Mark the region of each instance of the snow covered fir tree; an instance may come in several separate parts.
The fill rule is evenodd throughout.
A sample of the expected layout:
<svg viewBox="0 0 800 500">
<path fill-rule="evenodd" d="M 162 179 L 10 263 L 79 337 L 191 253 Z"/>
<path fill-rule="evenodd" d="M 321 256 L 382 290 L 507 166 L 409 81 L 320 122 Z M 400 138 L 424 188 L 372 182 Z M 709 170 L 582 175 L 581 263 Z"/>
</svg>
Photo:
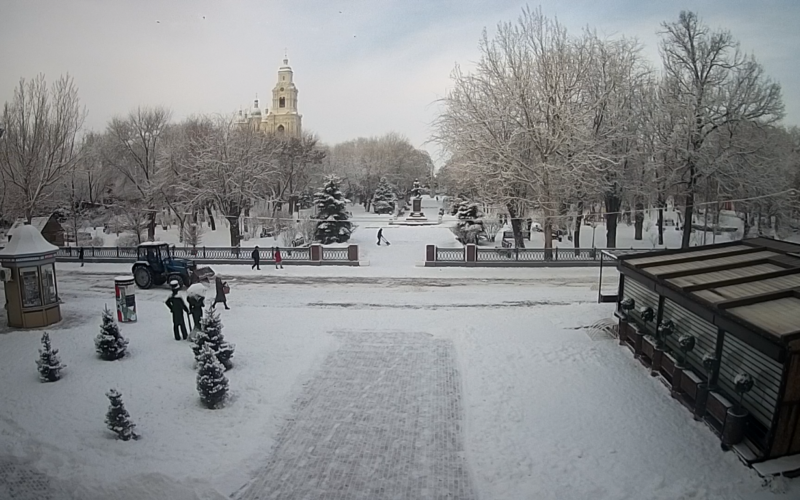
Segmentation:
<svg viewBox="0 0 800 500">
<path fill-rule="evenodd" d="M 227 370 L 233 368 L 232 358 L 234 354 L 235 345 L 225 341 L 222 331 L 222 323 L 220 319 L 219 314 L 214 307 L 208 307 L 201 323 L 201 329 L 197 334 L 192 347 L 196 360 L 199 362 L 205 347 L 209 347 L 223 367 Z"/>
<path fill-rule="evenodd" d="M 480 210 L 477 203 L 471 202 L 467 200 L 458 200 L 453 205 L 451 211 L 451 215 L 455 215 L 458 220 L 456 226 L 451 229 L 461 244 L 477 243 L 479 236 L 485 231 L 482 220 L 483 214 Z"/>
<path fill-rule="evenodd" d="M 352 223 L 348 220 L 350 216 L 346 206 L 347 201 L 340 190 L 341 181 L 337 176 L 327 176 L 321 191 L 315 194 L 318 221 L 314 239 L 324 244 L 347 242 L 352 234 Z"/>
<path fill-rule="evenodd" d="M 202 402 L 208 409 L 217 409 L 223 407 L 228 393 L 229 385 L 228 380 L 224 373 L 225 369 L 218 359 L 215 353 L 208 344 L 202 346 L 198 361 L 197 388 Z"/>
<path fill-rule="evenodd" d="M 125 356 L 128 344 L 128 340 L 122 336 L 110 310 L 105 306 L 102 315 L 102 323 L 100 328 L 100 332 L 95 339 L 96 352 L 105 360 L 116 360 Z"/>
<path fill-rule="evenodd" d="M 140 436 L 134 431 L 135 425 L 130 419 L 130 416 L 123 403 L 121 393 L 114 389 L 110 389 L 106 394 L 110 402 L 110 406 L 106 415 L 105 421 L 109 429 L 116 434 L 117 438 L 127 442 L 132 439 L 137 440 Z"/>
<path fill-rule="evenodd" d="M 36 361 L 39 373 L 40 380 L 43 382 L 53 382 L 61 379 L 61 370 L 67 366 L 60 362 L 57 349 L 53 349 L 48 332 L 44 332 L 41 339 L 42 347 L 39 351 L 39 359 Z"/>
<path fill-rule="evenodd" d="M 397 198 L 394 189 L 384 176 L 380 181 L 380 182 L 375 191 L 372 202 L 374 213 L 379 214 L 390 214 L 394 212 L 396 206 Z"/>
</svg>

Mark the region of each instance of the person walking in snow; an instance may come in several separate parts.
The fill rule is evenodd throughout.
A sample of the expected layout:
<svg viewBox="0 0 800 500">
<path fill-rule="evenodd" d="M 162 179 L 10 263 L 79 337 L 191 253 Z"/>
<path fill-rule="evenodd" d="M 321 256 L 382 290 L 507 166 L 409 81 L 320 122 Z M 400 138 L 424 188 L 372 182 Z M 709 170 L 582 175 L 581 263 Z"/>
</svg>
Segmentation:
<svg viewBox="0 0 800 500">
<path fill-rule="evenodd" d="M 277 270 L 280 266 L 280 269 L 283 269 L 282 260 L 282 258 L 280 250 L 278 247 L 274 247 L 273 254 L 274 252 L 274 257 L 276 268 Z"/>
<path fill-rule="evenodd" d="M 381 246 L 381 241 L 383 241 L 388 245 L 386 246 L 390 245 L 389 241 L 383 236 L 383 228 L 379 228 L 379 230 L 377 234 L 377 244 Z"/>
<path fill-rule="evenodd" d="M 213 308 L 218 303 L 223 303 L 226 310 L 230 309 L 227 304 L 225 290 L 227 283 L 222 281 L 220 277 L 216 275 L 215 279 L 215 283 L 216 293 L 214 302 L 212 306 Z"/>
<path fill-rule="evenodd" d="M 189 287 L 187 291 L 187 301 L 189 305 L 189 309 L 192 319 L 192 334 L 190 334 L 190 339 L 193 338 L 193 334 L 200 329 L 205 296 L 205 287 L 201 284 L 197 283 Z"/>
<path fill-rule="evenodd" d="M 186 326 L 184 320 L 184 313 L 188 314 L 189 310 L 183 300 L 178 294 L 180 286 L 177 280 L 173 280 L 169 282 L 172 289 L 172 294 L 165 302 L 172 315 L 173 329 L 175 340 L 180 342 L 179 328 L 181 332 L 183 340 L 187 340 L 188 336 Z"/>
<path fill-rule="evenodd" d="M 78 258 L 80 262 L 80 267 L 84 267 L 84 248 L 82 247 L 81 246 L 79 250 L 79 254 Z"/>
<path fill-rule="evenodd" d="M 256 245 L 251 255 L 253 260 L 253 264 L 250 269 L 255 269 L 260 270 L 260 258 L 259 247 Z"/>
</svg>

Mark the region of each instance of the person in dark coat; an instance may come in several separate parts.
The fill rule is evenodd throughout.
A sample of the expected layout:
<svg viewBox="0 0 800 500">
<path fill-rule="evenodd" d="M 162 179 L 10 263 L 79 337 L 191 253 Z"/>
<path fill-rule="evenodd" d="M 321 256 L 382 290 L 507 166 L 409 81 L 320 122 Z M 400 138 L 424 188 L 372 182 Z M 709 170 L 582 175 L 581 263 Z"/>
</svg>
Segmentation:
<svg viewBox="0 0 800 500">
<path fill-rule="evenodd" d="M 260 247 L 256 246 L 255 247 L 251 255 L 251 256 L 253 260 L 253 264 L 250 269 L 256 269 L 260 270 L 260 255 L 259 248 Z"/>
<path fill-rule="evenodd" d="M 212 306 L 216 306 L 217 303 L 223 303 L 226 309 L 230 309 L 227 304 L 226 294 L 224 292 L 224 287 L 228 284 L 225 282 L 223 282 L 219 276 L 215 276 L 215 280 L 216 294 L 214 302 Z"/>
<path fill-rule="evenodd" d="M 199 329 L 201 324 L 202 317 L 204 304 L 204 296 L 192 294 L 187 296 L 187 301 L 189 305 L 189 311 L 192 317 L 193 329 Z"/>
<path fill-rule="evenodd" d="M 81 264 L 80 267 L 84 267 L 84 248 L 80 246 L 78 258 Z"/>
<path fill-rule="evenodd" d="M 377 235 L 377 245 L 381 246 L 382 233 L 382 229 L 384 228 L 379 228 Z"/>
<path fill-rule="evenodd" d="M 169 283 L 172 289 L 172 294 L 165 302 L 168 308 L 172 313 L 173 330 L 176 341 L 180 341 L 179 328 L 181 332 L 183 340 L 187 340 L 188 336 L 186 326 L 184 320 L 184 313 L 188 314 L 189 310 L 183 300 L 178 294 L 178 291 L 180 287 L 178 281 L 174 280 Z"/>
<path fill-rule="evenodd" d="M 278 247 L 274 247 L 273 253 L 276 266 L 277 270 L 280 266 L 280 269 L 283 269 L 282 261 L 282 257 L 280 251 Z"/>
</svg>

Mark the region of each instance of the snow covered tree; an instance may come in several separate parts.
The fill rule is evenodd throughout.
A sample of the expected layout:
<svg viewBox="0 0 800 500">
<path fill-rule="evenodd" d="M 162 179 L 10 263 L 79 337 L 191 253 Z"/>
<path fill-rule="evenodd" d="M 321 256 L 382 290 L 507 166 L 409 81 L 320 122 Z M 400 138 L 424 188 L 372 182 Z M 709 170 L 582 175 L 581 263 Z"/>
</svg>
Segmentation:
<svg viewBox="0 0 800 500">
<path fill-rule="evenodd" d="M 125 356 L 128 344 L 128 340 L 122 336 L 110 310 L 105 306 L 102 315 L 102 324 L 100 328 L 100 332 L 95 339 L 96 352 L 105 360 L 116 360 Z"/>
<path fill-rule="evenodd" d="M 209 345 L 203 345 L 201 352 L 198 358 L 198 364 L 197 387 L 201 400 L 205 406 L 211 409 L 216 409 L 223 406 L 228 392 L 228 380 L 224 373 L 225 369 L 218 359 L 215 353 Z"/>
<path fill-rule="evenodd" d="M 333 175 L 327 177 L 321 191 L 315 194 L 318 223 L 314 239 L 324 244 L 345 242 L 349 240 L 352 230 L 352 224 L 348 220 L 349 216 L 346 206 L 346 200 L 339 189 L 341 182 L 339 178 Z"/>
<path fill-rule="evenodd" d="M 49 334 L 45 331 L 42 336 L 41 341 L 43 348 L 39 350 L 40 355 L 37 364 L 41 382 L 51 382 L 59 380 L 61 377 L 60 371 L 67 366 L 61 363 L 59 358 L 57 349 L 53 349 L 50 340 Z"/>
<path fill-rule="evenodd" d="M 713 31 L 692 12 L 682 11 L 677 22 L 662 23 L 660 50 L 671 104 L 668 112 L 675 113 L 683 125 L 674 136 L 674 143 L 683 147 L 677 170 L 680 175 L 685 208 L 682 247 L 689 247 L 692 228 L 695 199 L 700 185 L 705 179 L 716 175 L 711 137 L 716 131 L 740 122 L 751 122 L 762 126 L 780 120 L 784 114 L 780 85 L 768 78 L 754 57 L 743 54 L 731 33 L 725 30 Z"/>
<path fill-rule="evenodd" d="M 79 133 L 86 115 L 85 109 L 81 106 L 77 88 L 69 75 L 62 76 L 49 87 L 43 73 L 30 80 L 21 79 L 14 91 L 12 100 L 4 105 L 0 122 L 5 130 L 0 146 L 0 175 L 4 188 L 4 194 L 18 201 L 20 210 L 28 222 L 38 212 L 46 209 L 45 204 L 60 193 L 59 184 L 66 175 L 74 169 L 80 157 Z"/>
<path fill-rule="evenodd" d="M 373 209 L 375 214 L 390 214 L 394 212 L 397 198 L 393 188 L 389 183 L 385 177 L 383 177 L 376 189 L 373 198 Z"/>
<path fill-rule="evenodd" d="M 117 438 L 126 441 L 133 439 L 137 440 L 140 436 L 134 432 L 135 425 L 131 422 L 129 413 L 125 408 L 122 399 L 122 395 L 116 389 L 111 389 L 106 394 L 110 401 L 110 405 L 106 416 L 105 421 L 109 429 L 116 434 Z"/>
<path fill-rule="evenodd" d="M 456 226 L 452 228 L 452 232 L 456 235 L 457 239 L 463 244 L 473 243 L 477 243 L 479 234 L 484 233 L 484 228 L 482 219 L 483 215 L 479 208 L 477 203 L 471 202 L 467 200 L 459 200 L 453 206 L 451 210 L 451 215 L 456 215 L 458 219 Z"/>
<path fill-rule="evenodd" d="M 206 309 L 206 313 L 201 321 L 201 331 L 197 333 L 194 343 L 192 347 L 196 359 L 199 363 L 203 353 L 203 349 L 207 346 L 214 352 L 219 362 L 224 366 L 225 370 L 230 370 L 233 366 L 231 359 L 234 353 L 235 345 L 230 343 L 226 342 L 222 333 L 222 324 L 219 315 L 213 306 Z"/>
<path fill-rule="evenodd" d="M 192 247 L 192 251 L 193 255 L 196 254 L 196 248 L 202 241 L 203 229 L 201 225 L 197 223 L 191 223 L 186 226 L 184 232 L 184 242 Z"/>
</svg>

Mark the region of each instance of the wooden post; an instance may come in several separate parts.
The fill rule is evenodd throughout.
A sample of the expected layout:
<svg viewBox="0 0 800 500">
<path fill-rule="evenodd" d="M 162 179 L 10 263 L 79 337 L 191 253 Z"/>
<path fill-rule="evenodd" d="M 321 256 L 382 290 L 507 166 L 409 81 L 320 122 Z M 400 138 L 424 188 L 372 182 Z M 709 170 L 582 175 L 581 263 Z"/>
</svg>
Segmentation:
<svg viewBox="0 0 800 500">
<path fill-rule="evenodd" d="M 436 245 L 427 245 L 426 248 L 426 262 L 435 262 L 436 260 Z"/>
<path fill-rule="evenodd" d="M 349 245 L 348 248 L 348 260 L 357 262 L 359 260 L 358 255 L 358 245 Z"/>
<path fill-rule="evenodd" d="M 477 248 L 475 244 L 467 244 L 466 249 L 466 261 L 469 262 L 476 262 L 477 258 Z"/>
<path fill-rule="evenodd" d="M 310 260 L 314 262 L 318 262 L 322 260 L 322 248 L 320 244 L 312 244 L 310 248 Z"/>
</svg>

